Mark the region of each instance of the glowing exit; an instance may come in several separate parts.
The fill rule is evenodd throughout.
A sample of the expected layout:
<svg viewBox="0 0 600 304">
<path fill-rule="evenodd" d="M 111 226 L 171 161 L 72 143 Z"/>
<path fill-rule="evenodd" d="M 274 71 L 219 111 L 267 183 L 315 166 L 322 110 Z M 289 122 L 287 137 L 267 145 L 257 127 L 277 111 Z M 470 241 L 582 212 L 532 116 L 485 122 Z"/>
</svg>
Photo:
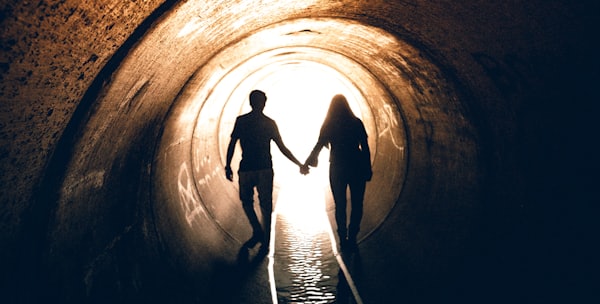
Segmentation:
<svg viewBox="0 0 600 304">
<path fill-rule="evenodd" d="M 344 94 L 348 99 L 356 115 L 360 117 L 360 110 L 357 103 L 357 90 L 341 75 L 334 70 L 313 62 L 299 62 L 280 66 L 278 70 L 270 74 L 255 85 L 264 90 L 268 97 L 265 113 L 276 121 L 284 141 L 288 147 L 301 161 L 305 160 L 317 140 L 320 128 L 325 116 L 332 97 L 337 94 Z M 291 175 L 298 175 L 298 169 L 274 148 L 273 153 L 273 159 L 276 170 L 276 178 L 281 183 L 289 179 Z M 328 161 L 328 153 L 322 153 L 319 168 L 312 168 L 310 176 L 314 178 L 327 171 Z"/>
</svg>

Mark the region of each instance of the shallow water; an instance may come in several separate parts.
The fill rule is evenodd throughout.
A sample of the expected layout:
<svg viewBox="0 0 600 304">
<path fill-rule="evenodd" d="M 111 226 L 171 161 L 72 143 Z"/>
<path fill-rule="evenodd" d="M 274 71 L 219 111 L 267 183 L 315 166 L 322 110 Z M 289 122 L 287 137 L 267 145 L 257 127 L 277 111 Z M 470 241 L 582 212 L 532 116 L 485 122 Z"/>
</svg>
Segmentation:
<svg viewBox="0 0 600 304">
<path fill-rule="evenodd" d="M 295 184 L 300 187 L 282 189 L 279 197 L 275 219 L 275 251 L 273 255 L 273 270 L 277 295 L 277 302 L 282 303 L 336 303 L 339 267 L 334 254 L 330 237 L 331 227 L 326 214 L 323 191 L 322 187 L 311 185 L 308 179 Z"/>
<path fill-rule="evenodd" d="M 314 234 L 296 228 L 287 221 L 280 219 L 278 223 L 277 249 L 274 254 L 274 272 L 277 289 L 277 296 L 279 303 L 335 303 L 339 268 L 332 251 L 328 232 L 324 231 Z"/>
</svg>

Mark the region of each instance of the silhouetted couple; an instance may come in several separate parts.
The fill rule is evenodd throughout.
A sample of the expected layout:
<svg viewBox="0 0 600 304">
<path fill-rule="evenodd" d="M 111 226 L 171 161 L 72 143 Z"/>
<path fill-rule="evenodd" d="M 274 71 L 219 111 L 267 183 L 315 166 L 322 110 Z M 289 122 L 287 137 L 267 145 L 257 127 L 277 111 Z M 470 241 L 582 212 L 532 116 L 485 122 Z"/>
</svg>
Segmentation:
<svg viewBox="0 0 600 304">
<path fill-rule="evenodd" d="M 275 121 L 263 114 L 267 98 L 264 92 L 255 89 L 249 96 L 252 111 L 237 117 L 231 136 L 227 151 L 225 171 L 227 180 L 233 181 L 233 173 L 231 163 L 238 139 L 242 150 L 242 158 L 238 168 L 239 194 L 243 209 L 253 229 L 253 236 L 243 245 L 249 248 L 261 243 L 259 254 L 268 254 L 271 224 L 273 181 L 274 175 L 270 150 L 271 139 L 285 156 L 298 166 L 301 174 L 309 174 L 309 166 L 316 167 L 318 163 L 318 156 L 323 147 L 330 147 L 330 183 L 335 203 L 337 230 L 342 250 L 355 248 L 362 215 L 364 194 L 366 182 L 371 179 L 370 153 L 365 129 L 362 121 L 353 114 L 344 96 L 338 94 L 332 99 L 329 110 L 321 129 L 318 141 L 304 164 L 299 162 L 283 142 Z M 346 225 L 346 188 L 350 186 L 352 208 L 349 226 Z M 254 209 L 254 188 L 257 190 L 263 221 L 262 226 Z"/>
</svg>

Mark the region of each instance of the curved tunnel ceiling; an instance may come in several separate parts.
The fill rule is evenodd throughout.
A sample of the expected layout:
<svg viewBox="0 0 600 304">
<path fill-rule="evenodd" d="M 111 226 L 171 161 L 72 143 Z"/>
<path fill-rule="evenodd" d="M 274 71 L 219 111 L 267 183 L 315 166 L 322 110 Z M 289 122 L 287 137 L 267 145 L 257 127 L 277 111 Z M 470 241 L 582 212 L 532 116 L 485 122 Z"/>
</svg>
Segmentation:
<svg viewBox="0 0 600 304">
<path fill-rule="evenodd" d="M 68 170 L 58 214 L 63 225 L 71 225 L 69 213 L 76 209 L 65 208 L 68 201 L 79 201 L 72 185 L 93 168 L 109 168 L 123 158 L 141 131 L 156 123 L 164 126 L 154 158 L 152 188 L 156 225 L 161 238 L 183 265 L 201 267 L 213 259 L 232 260 L 240 244 L 249 234 L 237 196 L 236 185 L 225 180 L 222 174 L 225 148 L 235 116 L 242 112 L 250 89 L 264 89 L 268 95 L 277 91 L 278 75 L 292 66 L 324 76 L 346 93 L 365 123 L 372 148 L 373 180 L 368 184 L 360 240 L 377 233 L 376 242 L 400 235 L 423 249 L 432 244 L 420 243 L 423 234 L 447 234 L 468 235 L 470 214 L 474 213 L 479 171 L 477 161 L 476 132 L 465 117 L 462 104 L 452 85 L 422 51 L 379 28 L 347 19 L 331 18 L 302 18 L 286 19 L 236 35 L 240 39 L 228 40 L 227 31 L 210 33 L 194 17 L 177 10 L 168 15 L 147 34 L 123 62 L 97 100 L 94 112 L 80 139 L 81 148 Z M 429 226 L 413 222 L 425 212 L 436 209 L 461 213 L 464 220 Z M 316 131 L 297 146 L 304 146 L 306 155 L 317 137 Z M 213 48 L 214 54 L 207 53 L 205 47 L 215 40 L 221 39 L 222 48 Z M 446 249 L 453 252 L 464 246 L 459 236 Z M 100 178 L 113 173 L 105 169 L 87 173 Z M 270 99 L 265 111 L 287 100 Z M 285 120 L 284 113 L 270 113 L 278 121 Z M 278 108 L 294 112 L 294 102 Z M 331 95 L 322 95 L 320 103 L 327 105 Z M 311 89 L 299 86 L 298 91 Z M 203 40 L 198 35 L 210 35 Z"/>
</svg>

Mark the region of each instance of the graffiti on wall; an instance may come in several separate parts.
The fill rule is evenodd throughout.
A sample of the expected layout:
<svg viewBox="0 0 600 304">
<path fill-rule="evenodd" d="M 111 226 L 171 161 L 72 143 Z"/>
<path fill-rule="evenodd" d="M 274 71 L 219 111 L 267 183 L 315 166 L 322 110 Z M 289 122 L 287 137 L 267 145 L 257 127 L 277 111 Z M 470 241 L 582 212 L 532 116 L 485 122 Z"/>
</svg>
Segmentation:
<svg viewBox="0 0 600 304">
<path fill-rule="evenodd" d="M 383 137 L 387 135 L 391 139 L 392 143 L 399 152 L 401 158 L 404 158 L 404 152 L 405 148 L 402 142 L 398 139 L 396 137 L 393 130 L 397 130 L 402 129 L 398 121 L 397 116 L 393 108 L 389 104 L 385 104 L 379 110 L 379 117 L 383 118 L 385 119 L 381 119 L 382 124 L 384 125 L 378 135 L 379 137 Z"/>
<path fill-rule="evenodd" d="M 195 149 L 195 153 L 196 155 L 195 159 L 199 159 L 201 161 L 195 162 L 194 171 L 197 177 L 199 177 L 197 181 L 198 186 L 207 186 L 213 178 L 225 171 L 220 166 L 216 166 L 211 170 L 206 170 L 212 166 L 211 159 L 208 155 L 202 157 L 198 154 L 201 153 L 200 149 Z"/>
<path fill-rule="evenodd" d="M 197 216 L 206 212 L 203 207 L 199 199 L 195 194 L 195 188 L 192 175 L 189 170 L 187 165 L 184 161 L 180 167 L 178 177 L 178 187 L 179 199 L 182 209 L 185 213 L 185 217 L 188 224 L 191 226 L 193 221 Z"/>
</svg>

